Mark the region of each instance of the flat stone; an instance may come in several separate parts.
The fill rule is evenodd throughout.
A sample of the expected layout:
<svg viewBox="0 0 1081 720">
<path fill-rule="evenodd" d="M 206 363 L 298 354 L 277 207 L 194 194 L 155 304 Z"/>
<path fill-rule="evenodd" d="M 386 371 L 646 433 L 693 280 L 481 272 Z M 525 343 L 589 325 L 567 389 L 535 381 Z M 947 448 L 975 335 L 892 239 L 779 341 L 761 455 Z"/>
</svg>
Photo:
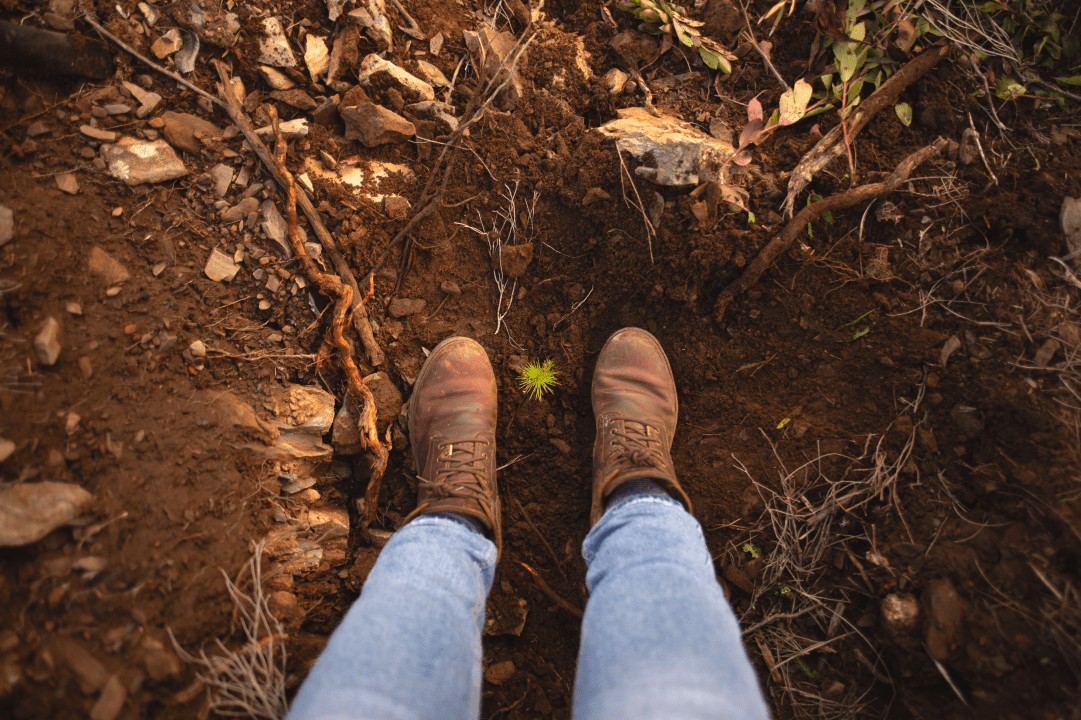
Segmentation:
<svg viewBox="0 0 1081 720">
<path fill-rule="evenodd" d="M 452 114 L 452 107 L 437 101 L 424 101 L 405 106 L 406 110 L 421 118 L 437 123 L 443 133 L 449 134 L 457 130 L 459 123 L 458 119 Z"/>
<path fill-rule="evenodd" d="M 633 68 L 649 60 L 657 53 L 657 41 L 650 36 L 632 29 L 627 29 L 613 37 L 609 44 L 623 67 Z"/>
<path fill-rule="evenodd" d="M 214 181 L 214 191 L 217 197 L 221 198 L 225 196 L 232 181 L 233 175 L 233 169 L 229 166 L 222 164 L 218 164 L 212 168 L 209 172 Z"/>
<path fill-rule="evenodd" d="M 192 114 L 167 111 L 160 116 L 163 122 L 163 133 L 165 140 L 178 149 L 198 155 L 202 148 L 200 138 L 212 138 L 220 136 L 222 132 L 217 126 Z"/>
<path fill-rule="evenodd" d="M 180 32 L 177 28 L 173 28 L 157 39 L 151 46 L 151 50 L 157 58 L 162 59 L 179 51 L 183 46 L 183 38 Z"/>
<path fill-rule="evenodd" d="M 364 440 L 359 425 L 359 420 L 352 410 L 352 398 L 348 396 L 336 415 L 333 425 L 331 441 L 335 452 L 346 455 L 358 454 L 364 449 Z"/>
<path fill-rule="evenodd" d="M 61 351 L 61 345 L 59 340 L 60 328 L 58 321 L 52 317 L 48 317 L 43 324 L 42 328 L 34 338 L 34 348 L 37 354 L 39 363 L 44 366 L 51 366 L 55 364 Z"/>
<path fill-rule="evenodd" d="M 28 128 L 26 132 L 27 137 L 33 138 L 50 132 L 48 127 L 44 122 L 38 121 L 31 124 Z"/>
<path fill-rule="evenodd" d="M 145 89 L 134 83 L 124 80 L 123 85 L 140 104 L 139 108 L 136 112 L 137 118 L 144 118 L 158 106 L 163 98 L 158 94 Z"/>
<path fill-rule="evenodd" d="M 79 184 L 76 177 L 73 173 L 63 173 L 55 176 L 55 181 L 58 188 L 63 192 L 70 195 L 76 195 L 79 191 Z"/>
<path fill-rule="evenodd" d="M 100 278 L 106 285 L 113 286 L 124 282 L 130 278 L 130 274 L 125 266 L 99 247 L 95 246 L 90 250 L 88 268 L 91 274 Z"/>
<path fill-rule="evenodd" d="M 108 143 L 112 143 L 116 141 L 118 134 L 114 132 L 100 129 L 89 125 L 81 125 L 80 132 L 85 136 L 98 141 Z"/>
<path fill-rule="evenodd" d="M 422 299 L 395 298 L 391 302 L 388 309 L 389 314 L 393 317 L 398 318 L 410 316 L 418 313 L 422 311 L 426 305 L 426 301 Z"/>
<path fill-rule="evenodd" d="M 153 5 L 143 2 L 138 3 L 139 10 L 143 15 L 147 26 L 152 27 L 154 26 L 160 17 L 160 12 Z"/>
<path fill-rule="evenodd" d="M 459 286 L 456 282 L 450 280 L 441 282 L 440 289 L 447 294 L 453 296 L 460 296 L 462 292 Z"/>
<path fill-rule="evenodd" d="M 293 107 L 306 111 L 311 111 L 318 108 L 319 104 L 308 95 L 304 90 L 297 88 L 297 89 L 274 91 L 270 93 L 270 97 Z"/>
<path fill-rule="evenodd" d="M 313 34 L 307 34 L 305 41 L 305 63 L 308 68 L 310 77 L 314 82 L 318 82 L 320 78 L 325 76 L 329 65 L 329 56 L 325 37 L 320 37 Z"/>
<path fill-rule="evenodd" d="M 332 85 L 350 68 L 354 67 L 359 57 L 358 49 L 360 36 L 357 28 L 353 25 L 347 25 L 345 29 L 335 40 L 328 64 L 326 78 L 327 84 Z"/>
<path fill-rule="evenodd" d="M 598 187 L 591 187 L 586 193 L 582 200 L 582 205 L 587 206 L 602 200 L 610 200 L 611 196 L 604 190 Z"/>
<path fill-rule="evenodd" d="M 254 197 L 250 197 L 242 199 L 238 204 L 231 207 L 222 212 L 220 218 L 223 223 L 227 224 L 237 222 L 243 220 L 251 213 L 259 210 L 260 206 L 259 200 Z"/>
<path fill-rule="evenodd" d="M 112 176 L 130 186 L 174 180 L 188 174 L 187 168 L 170 145 L 163 140 L 146 141 L 124 136 L 117 144 L 102 147 L 102 155 Z"/>
<path fill-rule="evenodd" d="M 205 274 L 212 280 L 219 282 L 226 282 L 230 281 L 235 277 L 241 266 L 237 264 L 233 261 L 232 257 L 222 252 L 218 248 L 214 248 L 211 253 L 206 263 L 204 270 Z"/>
<path fill-rule="evenodd" d="M 278 67 L 292 67 L 296 66 L 296 60 L 279 20 L 274 16 L 263 21 L 263 29 L 264 35 L 260 40 L 260 55 L 258 60 L 261 64 Z"/>
<path fill-rule="evenodd" d="M 288 90 L 296 87 L 297 83 L 284 73 L 272 67 L 266 66 L 259 66 L 260 73 L 272 90 Z"/>
<path fill-rule="evenodd" d="M 501 270 L 506 277 L 513 278 L 518 278 L 526 271 L 533 258 L 533 248 L 532 243 L 517 245 L 505 245 L 496 253 L 492 257 L 492 268 L 497 271 Z"/>
<path fill-rule="evenodd" d="M 631 75 L 618 68 L 613 68 L 603 77 L 603 85 L 608 90 L 611 95 L 620 95 Z"/>
<path fill-rule="evenodd" d="M 289 140 L 297 139 L 308 135 L 309 129 L 307 118 L 298 118 L 285 122 L 279 124 L 279 129 L 284 139 Z M 274 139 L 274 133 L 272 125 L 256 129 L 256 134 L 265 141 Z"/>
<path fill-rule="evenodd" d="M 285 621 L 290 619 L 296 614 L 298 607 L 298 598 L 294 593 L 283 590 L 280 590 L 271 592 L 267 600 L 267 608 L 274 617 L 280 621 Z"/>
<path fill-rule="evenodd" d="M 0 487 L 0 546 L 8 547 L 25 545 L 39 540 L 58 527 L 65 525 L 88 509 L 93 496 L 77 484 L 47 482 L 28 482 Z"/>
<path fill-rule="evenodd" d="M 408 200 L 396 195 L 389 195 L 384 198 L 384 210 L 392 219 L 399 220 L 404 220 L 408 218 L 411 205 Z"/>
<path fill-rule="evenodd" d="M 292 248 L 288 236 L 288 224 L 280 214 L 274 201 L 268 199 L 261 205 L 261 213 L 262 219 L 261 226 L 266 235 L 277 244 L 281 253 L 288 259 L 292 257 Z"/>
<path fill-rule="evenodd" d="M 130 105 L 119 103 L 108 104 L 104 106 L 104 108 L 109 116 L 128 114 L 133 110 Z"/>
<path fill-rule="evenodd" d="M 416 135 L 416 128 L 412 123 L 399 115 L 381 106 L 368 102 L 352 107 L 340 107 L 339 112 L 345 122 L 345 135 L 347 139 L 357 140 L 369 148 L 389 143 L 408 140 Z"/>
<path fill-rule="evenodd" d="M 335 396 L 315 386 L 288 384 L 279 396 L 279 405 L 285 409 L 276 425 L 284 431 L 306 433 L 320 437 L 331 431 L 335 415 L 334 409 Z"/>
<path fill-rule="evenodd" d="M 417 70 L 416 74 L 418 77 L 434 87 L 445 87 L 449 86 L 449 82 L 441 70 L 432 64 L 422 60 L 415 60 Z"/>
<path fill-rule="evenodd" d="M 669 116 L 654 117 L 643 108 L 633 107 L 617 110 L 617 119 L 597 128 L 597 132 L 606 137 L 615 139 L 617 148 L 644 162 L 648 159 L 649 165 L 636 168 L 635 174 L 659 185 L 679 186 L 696 185 L 711 181 L 725 184 L 724 164 L 735 151 L 732 146 L 705 133 L 690 124 Z"/>
<path fill-rule="evenodd" d="M 1034 362 L 1037 366 L 1046 368 L 1050 365 L 1054 357 L 1061 347 L 1061 343 L 1056 338 L 1048 338 L 1037 351 L 1034 356 Z"/>
<path fill-rule="evenodd" d="M 5 205 L 0 204 L 0 247 L 5 245 L 13 239 L 14 235 L 14 215 L 12 209 Z"/>
<path fill-rule="evenodd" d="M 358 81 L 361 86 L 384 92 L 392 88 L 398 91 L 407 102 L 414 103 L 435 98 L 434 89 L 427 83 L 411 74 L 394 64 L 373 53 L 365 57 L 361 64 L 358 74 Z"/>
</svg>

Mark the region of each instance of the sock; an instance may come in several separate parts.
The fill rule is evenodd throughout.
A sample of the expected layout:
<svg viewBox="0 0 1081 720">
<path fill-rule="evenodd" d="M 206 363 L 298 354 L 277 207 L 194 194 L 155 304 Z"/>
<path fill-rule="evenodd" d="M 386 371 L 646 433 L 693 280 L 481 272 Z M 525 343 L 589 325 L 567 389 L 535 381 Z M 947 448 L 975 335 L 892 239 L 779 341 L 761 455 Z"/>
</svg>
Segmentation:
<svg viewBox="0 0 1081 720">
<path fill-rule="evenodd" d="M 613 507 L 621 502 L 640 496 L 649 495 L 667 496 L 668 494 L 661 485 L 648 478 L 631 479 L 617 487 L 608 498 L 606 509 Z"/>
<path fill-rule="evenodd" d="M 432 516 L 441 517 L 455 521 L 465 525 L 475 532 L 485 537 L 488 529 L 478 520 L 470 516 L 458 513 L 448 512 L 438 512 L 436 513 L 431 513 Z"/>
</svg>

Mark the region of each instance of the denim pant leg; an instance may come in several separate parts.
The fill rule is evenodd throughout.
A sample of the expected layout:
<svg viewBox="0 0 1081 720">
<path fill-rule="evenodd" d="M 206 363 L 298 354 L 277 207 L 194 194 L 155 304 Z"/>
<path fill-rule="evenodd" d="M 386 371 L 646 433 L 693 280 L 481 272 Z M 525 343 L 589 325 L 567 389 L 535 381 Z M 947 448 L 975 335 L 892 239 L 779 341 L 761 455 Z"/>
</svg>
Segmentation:
<svg viewBox="0 0 1081 720">
<path fill-rule="evenodd" d="M 367 720 L 476 720 L 479 716 L 481 681 L 481 638 L 486 600 L 495 573 L 496 551 L 494 544 L 457 520 L 429 515 L 415 519 L 395 533 L 381 553 L 358 598 L 336 630 L 296 696 L 286 720 L 334 719 Z"/>
<path fill-rule="evenodd" d="M 613 505 L 586 537 L 583 546 L 590 597 L 583 622 L 574 700 L 575 720 L 656 720 L 721 718 L 736 720 L 766 720 L 769 716 L 755 673 L 742 644 L 738 623 L 715 577 L 715 570 L 699 524 L 676 500 L 659 496 L 638 496 Z"/>
</svg>

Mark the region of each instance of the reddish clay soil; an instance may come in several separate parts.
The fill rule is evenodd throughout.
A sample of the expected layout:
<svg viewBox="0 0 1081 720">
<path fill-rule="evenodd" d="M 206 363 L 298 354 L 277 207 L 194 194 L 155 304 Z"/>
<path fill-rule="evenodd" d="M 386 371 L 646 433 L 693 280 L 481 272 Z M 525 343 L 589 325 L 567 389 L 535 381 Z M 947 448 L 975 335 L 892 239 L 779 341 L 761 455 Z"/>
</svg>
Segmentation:
<svg viewBox="0 0 1081 720">
<path fill-rule="evenodd" d="M 663 195 L 665 211 L 650 238 L 613 145 L 591 130 L 643 97 L 609 94 L 599 80 L 617 62 L 608 42 L 630 23 L 608 24 L 595 3 L 546 3 L 547 19 L 520 68 L 525 94 L 513 112 L 490 112 L 471 129 L 440 208 L 419 226 L 408 263 L 395 251 L 377 276 L 369 313 L 387 360 L 382 369 L 406 399 L 426 351 L 450 335 L 471 335 L 487 348 L 500 385 L 499 485 L 504 504 L 504 552 L 490 601 L 484 664 L 514 661 L 514 675 L 484 688 L 483 718 L 569 718 L 580 622 L 543 591 L 522 564 L 535 569 L 555 594 L 580 609 L 588 601 L 579 549 L 588 527 L 593 427 L 589 390 L 595 356 L 613 330 L 633 324 L 654 332 L 669 354 L 680 391 L 681 418 L 672 454 L 743 628 L 780 614 L 745 637 L 775 717 L 1079 718 L 1081 662 L 1078 562 L 1081 545 L 1077 352 L 1081 347 L 1077 281 L 1047 257 L 1067 254 L 1057 215 L 1064 196 L 1081 196 L 1076 113 L 1023 98 L 999 106 L 1007 134 L 993 129 L 971 73 L 952 54 L 902 96 L 916 111 L 911 128 L 884 110 L 853 143 L 863 183 L 872 181 L 939 136 L 959 141 L 971 112 L 998 183 L 980 162 L 933 159 L 891 198 L 894 216 L 861 206 L 818 221 L 717 323 L 713 308 L 718 294 L 784 225 L 778 211 L 791 169 L 838 115 L 798 123 L 753 149 L 753 165 L 740 176 L 757 219 L 719 207 L 700 223 L 686 191 L 637 181 L 638 192 Z M 288 496 L 253 445 L 266 439 L 259 425 L 222 421 L 205 392 L 229 391 L 272 423 L 284 384 L 315 385 L 343 399 L 345 380 L 335 363 L 315 364 L 323 337 L 297 272 L 257 231 L 247 240 L 272 258 L 269 265 L 247 262 L 231 283 L 212 282 L 202 271 L 215 246 L 232 256 L 243 236 L 218 222 L 212 191 L 198 177 L 217 162 L 249 168 L 252 182 L 271 183 L 240 136 L 183 156 L 192 173 L 174 182 L 128 187 L 92 166 L 97 153 L 78 129 L 93 114 L 95 90 L 148 72 L 166 110 L 199 114 L 225 129 L 229 117 L 200 109 L 195 96 L 118 51 L 116 79 L 90 84 L 6 68 L 0 75 L 0 201 L 15 212 L 15 239 L 0 249 L 0 435 L 17 446 L 0 468 L 3 482 L 76 482 L 95 496 L 89 515 L 36 543 L 0 551 L 0 716 L 82 718 L 95 706 L 103 679 L 116 674 L 128 695 L 119 717 L 187 718 L 207 713 L 196 667 L 178 662 L 168 632 L 190 652 L 245 641 L 222 576 L 239 577 L 255 542 L 311 509 L 345 508 L 353 528 L 342 553 L 326 553 L 317 567 L 271 581 L 286 640 L 291 695 L 362 587 L 378 553 L 357 529 L 367 470 L 364 458 L 340 455 L 324 465 L 313 493 Z M 752 51 L 714 88 L 707 72 L 653 89 L 656 107 L 708 130 L 715 117 L 739 135 L 752 96 L 775 108 L 781 88 Z M 318 181 L 313 199 L 360 278 L 406 221 Z M 417 179 L 390 178 L 380 189 L 417 202 L 438 151 L 404 142 L 369 148 L 345 139 L 336 119 L 290 145 L 291 168 L 320 153 L 407 165 Z M 496 223 L 514 193 L 520 236 L 535 248 L 499 330 L 488 244 L 471 228 Z M 440 56 L 423 55 L 451 78 L 479 5 L 404 0 L 426 34 L 447 37 Z M 393 531 L 415 505 L 415 467 L 398 431 L 379 502 L 381 528 Z M 774 37 L 774 61 L 784 77 L 800 77 L 813 39 L 813 17 L 797 14 Z M 274 7 L 237 6 L 242 26 L 264 9 L 325 36 L 334 32 L 323 3 L 287 1 Z M 523 360 L 553 359 L 561 384 L 542 400 L 525 399 L 515 380 Z M 62 353 L 54 367 L 38 367 L 31 341 L 49 316 L 61 320 Z M 131 272 L 117 295 L 87 269 L 92 248 L 104 249 Z M 250 36 L 227 55 L 248 89 L 270 92 L 257 71 Z M 97 3 L 110 28 L 144 51 L 149 43 L 107 3 Z M 817 176 L 810 189 L 823 197 L 849 188 L 840 162 Z M 687 61 L 673 50 L 646 72 L 651 83 L 688 72 Z M 45 5 L 9 0 L 3 19 L 41 24 Z M 205 47 L 191 81 L 214 94 L 213 49 Z M 388 58 L 405 67 L 426 44 L 401 35 Z M 424 299 L 422 312 L 395 320 L 386 309 L 392 297 Z M 124 114 L 101 122 L 129 134 L 152 126 Z M 582 37 L 592 78 L 573 70 L 576 35 Z M 59 191 L 55 175 L 74 171 L 81 189 L 75 196 Z M 456 91 L 459 111 L 478 82 L 465 72 Z M 258 269 L 279 272 L 283 290 L 269 293 Z M 209 349 L 204 359 L 181 355 L 197 339 Z M 1037 351 L 1053 338 L 1057 352 L 1037 367 Z M 899 604 L 918 610 L 908 621 L 890 615 Z M 48 130 L 24 146 L 34 121 Z M 305 114 L 278 102 L 284 120 Z M 81 417 L 73 433 L 64 429 L 70 412 Z M 608 197 L 583 204 L 593 187 Z M 364 37 L 360 57 L 377 49 Z"/>
</svg>

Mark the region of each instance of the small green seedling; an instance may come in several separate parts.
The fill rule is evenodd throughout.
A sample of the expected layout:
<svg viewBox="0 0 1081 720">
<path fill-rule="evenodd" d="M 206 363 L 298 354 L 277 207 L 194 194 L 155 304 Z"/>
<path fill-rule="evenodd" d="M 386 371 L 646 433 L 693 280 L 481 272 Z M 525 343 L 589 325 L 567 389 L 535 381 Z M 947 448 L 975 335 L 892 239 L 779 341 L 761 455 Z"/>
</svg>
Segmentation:
<svg viewBox="0 0 1081 720">
<path fill-rule="evenodd" d="M 554 363 L 550 358 L 542 361 L 532 361 L 523 368 L 518 378 L 519 385 L 526 393 L 530 397 L 534 399 L 540 399 L 543 395 L 554 392 L 553 387 L 559 385 L 557 381 L 558 373 L 554 368 Z"/>
<path fill-rule="evenodd" d="M 748 542 L 743 545 L 741 549 L 745 552 L 750 554 L 754 560 L 762 557 L 762 553 L 760 549 L 752 543 Z"/>
<path fill-rule="evenodd" d="M 780 421 L 776 427 L 778 429 L 782 429 L 788 425 L 791 419 L 786 417 Z"/>
</svg>

